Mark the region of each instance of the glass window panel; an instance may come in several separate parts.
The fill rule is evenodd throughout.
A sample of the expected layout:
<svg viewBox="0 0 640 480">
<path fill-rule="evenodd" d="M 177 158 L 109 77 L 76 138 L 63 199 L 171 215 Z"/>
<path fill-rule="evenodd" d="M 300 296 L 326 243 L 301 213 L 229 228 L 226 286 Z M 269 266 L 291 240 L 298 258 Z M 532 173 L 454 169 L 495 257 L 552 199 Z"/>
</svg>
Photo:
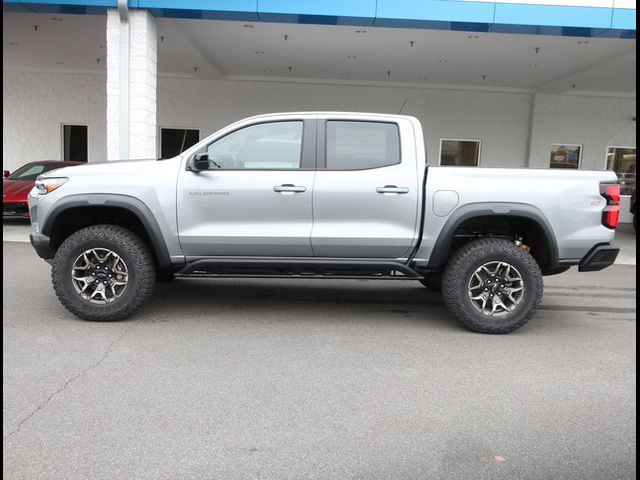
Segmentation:
<svg viewBox="0 0 640 480">
<path fill-rule="evenodd" d="M 174 157 L 192 146 L 199 141 L 199 131 L 195 129 L 184 129 L 162 128 L 160 132 L 161 139 L 160 142 L 161 158 L 165 159 Z"/>
<path fill-rule="evenodd" d="M 476 140 L 465 140 L 443 139 L 441 142 L 441 154 L 440 165 L 447 166 L 478 166 L 479 164 L 480 141 Z"/>
<path fill-rule="evenodd" d="M 552 144 L 549 167 L 552 168 L 577 169 L 579 168 L 581 155 L 581 145 L 574 145 Z"/>
<path fill-rule="evenodd" d="M 68 161 L 72 161 L 87 162 L 88 158 L 88 128 L 84 125 L 63 125 L 63 160 Z"/>
<path fill-rule="evenodd" d="M 635 189 L 636 185 L 636 149 L 627 147 L 609 147 L 607 151 L 607 170 L 612 170 L 617 174 L 619 183 L 621 188 L 621 194 L 626 195 L 631 195 Z"/>
<path fill-rule="evenodd" d="M 377 168 L 400 164 L 400 146 L 398 126 L 392 123 L 348 121 L 328 121 L 326 129 L 327 136 L 326 141 L 326 168 L 332 170 L 355 170 Z"/>
<path fill-rule="evenodd" d="M 253 125 L 233 132 L 209 145 L 207 149 L 207 153 L 211 169 L 295 169 L 300 168 L 301 160 L 303 121 L 292 121 L 290 122 L 278 122 Z"/>
</svg>

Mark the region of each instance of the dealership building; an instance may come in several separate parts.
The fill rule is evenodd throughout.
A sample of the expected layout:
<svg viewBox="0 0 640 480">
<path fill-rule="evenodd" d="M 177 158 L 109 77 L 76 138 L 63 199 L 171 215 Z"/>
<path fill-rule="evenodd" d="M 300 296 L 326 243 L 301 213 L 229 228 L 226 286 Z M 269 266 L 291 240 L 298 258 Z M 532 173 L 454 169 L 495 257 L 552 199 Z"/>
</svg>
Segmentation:
<svg viewBox="0 0 640 480">
<path fill-rule="evenodd" d="M 3 169 L 13 170 L 29 161 L 51 159 L 87 161 L 171 157 L 228 123 L 248 116 L 270 112 L 319 110 L 398 113 L 416 116 L 423 123 L 428 164 L 486 167 L 602 169 L 616 170 L 625 198 L 635 189 L 636 147 L 636 6 L 633 0 L 353 0 L 54 0 L 36 1 L 3 0 Z M 623 221 L 630 221 L 626 207 Z"/>
</svg>

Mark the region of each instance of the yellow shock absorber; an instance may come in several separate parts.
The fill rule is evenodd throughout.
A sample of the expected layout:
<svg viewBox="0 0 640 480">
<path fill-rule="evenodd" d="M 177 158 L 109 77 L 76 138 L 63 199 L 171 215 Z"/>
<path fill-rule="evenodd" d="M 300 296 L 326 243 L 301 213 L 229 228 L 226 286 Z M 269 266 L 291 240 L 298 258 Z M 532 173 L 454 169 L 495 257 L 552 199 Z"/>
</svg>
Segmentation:
<svg viewBox="0 0 640 480">
<path fill-rule="evenodd" d="M 531 251 L 531 247 L 523 243 L 521 238 L 517 238 L 519 239 L 514 240 L 515 245 L 527 252 L 529 252 Z"/>
</svg>

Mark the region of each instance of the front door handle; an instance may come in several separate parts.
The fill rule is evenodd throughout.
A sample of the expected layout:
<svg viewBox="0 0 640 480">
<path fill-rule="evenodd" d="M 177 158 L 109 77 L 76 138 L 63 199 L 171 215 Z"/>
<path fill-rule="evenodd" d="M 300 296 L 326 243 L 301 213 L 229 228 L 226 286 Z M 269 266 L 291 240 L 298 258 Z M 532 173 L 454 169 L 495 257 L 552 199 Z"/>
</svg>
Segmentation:
<svg viewBox="0 0 640 480">
<path fill-rule="evenodd" d="M 376 192 L 382 194 L 404 194 L 409 193 L 409 188 L 403 187 L 398 187 L 394 185 L 386 185 L 383 187 L 378 187 L 376 188 Z"/>
<path fill-rule="evenodd" d="M 301 193 L 306 191 L 306 187 L 304 186 L 296 186 L 292 184 L 284 184 L 282 185 L 273 187 L 273 190 L 278 193 L 287 194 Z"/>
</svg>

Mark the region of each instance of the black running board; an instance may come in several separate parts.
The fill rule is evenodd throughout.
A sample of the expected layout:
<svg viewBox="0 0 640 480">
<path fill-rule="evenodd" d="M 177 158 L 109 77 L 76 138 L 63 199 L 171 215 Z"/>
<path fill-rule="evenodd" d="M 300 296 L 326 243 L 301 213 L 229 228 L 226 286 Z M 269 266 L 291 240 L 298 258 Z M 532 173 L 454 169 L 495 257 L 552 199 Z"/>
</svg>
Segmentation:
<svg viewBox="0 0 640 480">
<path fill-rule="evenodd" d="M 242 257 L 217 257 L 213 258 L 200 259 L 190 263 L 177 272 L 176 276 L 203 277 L 227 277 L 244 278 L 248 277 L 269 278 L 338 278 L 361 279 L 373 278 L 378 279 L 405 279 L 418 280 L 424 278 L 421 274 L 402 263 L 396 261 L 359 259 L 347 259 L 281 258 L 259 257 L 250 258 Z"/>
</svg>

